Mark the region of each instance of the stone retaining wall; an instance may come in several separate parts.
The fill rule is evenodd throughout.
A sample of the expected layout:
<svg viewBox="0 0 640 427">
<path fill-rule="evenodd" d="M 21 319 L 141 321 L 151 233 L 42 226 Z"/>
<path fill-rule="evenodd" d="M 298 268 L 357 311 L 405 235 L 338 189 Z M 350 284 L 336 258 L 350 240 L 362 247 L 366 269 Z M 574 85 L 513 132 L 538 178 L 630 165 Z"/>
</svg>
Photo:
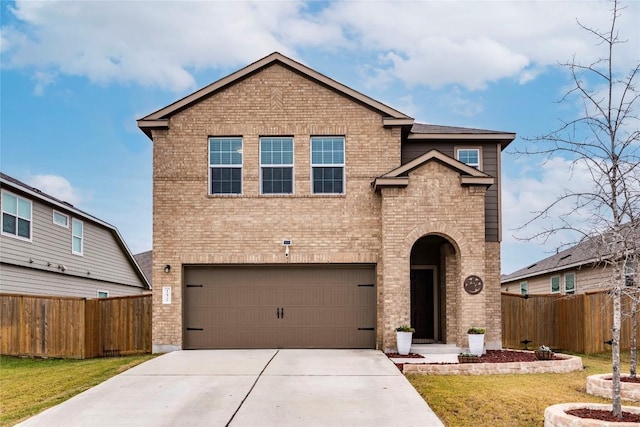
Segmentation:
<svg viewBox="0 0 640 427">
<path fill-rule="evenodd" d="M 583 369 L 582 360 L 579 356 L 562 355 L 563 359 L 558 360 L 527 362 L 491 363 L 473 363 L 451 364 L 422 364 L 412 363 L 403 365 L 403 373 L 443 375 L 473 375 L 496 374 L 525 374 L 548 373 L 567 373 Z"/>
<path fill-rule="evenodd" d="M 598 375 L 592 375 L 587 378 L 587 393 L 593 395 L 608 398 L 612 398 L 612 379 L 611 381 L 612 374 L 602 374 Z M 623 400 L 633 401 L 637 402 L 640 401 L 640 383 L 621 382 L 621 388 L 620 393 Z"/>
</svg>

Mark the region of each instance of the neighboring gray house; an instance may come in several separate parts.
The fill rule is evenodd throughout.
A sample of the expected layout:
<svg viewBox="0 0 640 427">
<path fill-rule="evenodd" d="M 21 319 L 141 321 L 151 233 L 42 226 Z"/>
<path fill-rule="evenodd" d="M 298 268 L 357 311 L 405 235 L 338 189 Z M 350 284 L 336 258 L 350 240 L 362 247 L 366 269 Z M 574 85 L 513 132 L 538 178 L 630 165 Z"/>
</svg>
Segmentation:
<svg viewBox="0 0 640 427">
<path fill-rule="evenodd" d="M 16 294 L 67 296 L 89 298 L 121 296 L 143 294 L 151 288 L 141 269 L 115 227 L 41 191 L 0 172 L 1 212 L 2 210 L 0 241 L 0 292 Z"/>
<path fill-rule="evenodd" d="M 601 290 L 609 287 L 612 275 L 611 266 L 607 264 L 606 250 L 602 249 L 602 235 L 591 239 L 587 239 L 573 246 L 509 274 L 501 276 L 501 291 L 523 295 L 546 294 L 576 294 Z M 626 286 L 637 286 L 637 281 L 635 277 L 636 268 L 634 257 L 630 257 L 624 261 L 623 270 Z M 637 227 L 630 227 L 628 223 L 622 231 L 628 241 L 639 241 L 638 237 L 632 237 L 638 233 Z"/>
</svg>

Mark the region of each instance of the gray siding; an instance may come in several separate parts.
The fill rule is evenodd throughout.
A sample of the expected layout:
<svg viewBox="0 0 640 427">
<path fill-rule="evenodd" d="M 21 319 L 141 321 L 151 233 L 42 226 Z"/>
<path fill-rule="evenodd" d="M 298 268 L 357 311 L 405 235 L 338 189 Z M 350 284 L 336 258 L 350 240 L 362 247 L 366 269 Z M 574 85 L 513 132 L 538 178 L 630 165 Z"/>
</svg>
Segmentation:
<svg viewBox="0 0 640 427">
<path fill-rule="evenodd" d="M 500 225 L 499 214 L 499 191 L 500 187 L 499 178 L 499 162 L 500 155 L 496 141 L 483 142 L 482 140 L 465 142 L 429 140 L 428 141 L 410 140 L 404 142 L 402 146 L 401 161 L 403 165 L 431 150 L 435 149 L 450 157 L 455 158 L 454 147 L 482 147 L 482 171 L 497 179 L 496 183 L 488 188 L 485 203 L 485 237 L 486 241 L 493 242 L 499 241 L 499 229 Z"/>
<path fill-rule="evenodd" d="M 75 217 L 83 222 L 83 255 L 74 255 L 71 248 L 72 242 L 71 220 L 74 216 L 71 212 L 55 209 L 69 216 L 69 229 L 52 223 L 53 207 L 39 200 L 32 200 L 32 242 L 25 241 L 0 234 L 0 262 L 2 266 L 2 273 L 0 277 L 0 291 L 5 292 L 56 295 L 88 296 L 95 297 L 97 288 L 110 290 L 110 296 L 138 294 L 143 292 L 144 285 L 126 253 L 120 246 L 112 231 L 81 216 Z M 7 188 L 5 189 L 28 199 L 18 191 Z M 89 290 L 83 290 L 82 286 L 88 286 Z"/>
</svg>

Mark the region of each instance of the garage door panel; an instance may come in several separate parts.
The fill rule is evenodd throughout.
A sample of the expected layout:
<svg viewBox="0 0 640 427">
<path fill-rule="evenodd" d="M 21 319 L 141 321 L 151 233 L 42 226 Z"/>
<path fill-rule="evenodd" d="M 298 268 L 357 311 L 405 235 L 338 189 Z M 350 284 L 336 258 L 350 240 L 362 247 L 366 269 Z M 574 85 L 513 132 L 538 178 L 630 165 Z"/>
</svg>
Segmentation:
<svg viewBox="0 0 640 427">
<path fill-rule="evenodd" d="M 376 315 L 375 266 L 347 266 L 228 267 L 185 267 L 185 321 L 184 348 L 374 348 Z"/>
</svg>

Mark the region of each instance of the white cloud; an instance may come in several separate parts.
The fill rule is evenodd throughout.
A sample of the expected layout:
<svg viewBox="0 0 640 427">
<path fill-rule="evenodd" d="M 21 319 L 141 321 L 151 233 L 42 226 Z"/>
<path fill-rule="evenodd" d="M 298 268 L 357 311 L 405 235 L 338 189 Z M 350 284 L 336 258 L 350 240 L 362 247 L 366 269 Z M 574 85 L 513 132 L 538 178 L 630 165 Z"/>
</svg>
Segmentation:
<svg viewBox="0 0 640 427">
<path fill-rule="evenodd" d="M 546 209 L 564 193 L 592 192 L 594 186 L 592 177 L 587 167 L 583 164 L 575 164 L 573 168 L 570 161 L 561 157 L 553 157 L 546 162 L 540 162 L 534 168 L 522 169 L 520 176 L 512 176 L 508 172 L 503 173 L 502 203 L 503 209 L 503 242 L 515 242 L 540 232 L 551 225 L 560 226 L 559 218 L 572 210 L 573 206 L 571 202 L 561 203 L 552 209 L 549 218 L 538 220 L 521 230 L 517 230 L 534 217 L 535 213 Z M 563 244 L 571 243 L 575 235 L 562 233 L 552 237 L 543 245 L 550 249 L 554 249 Z M 578 221 L 586 221 L 590 215 L 583 211 L 579 211 L 574 214 L 573 222 L 578 226 Z M 541 240 L 536 241 L 541 244 Z"/>
<path fill-rule="evenodd" d="M 235 69 L 274 51 L 297 57 L 296 52 L 347 52 L 379 59 L 368 74 L 376 79 L 393 77 L 409 84 L 436 86 L 455 84 L 471 89 L 483 89 L 490 83 L 507 77 L 522 83 L 533 79 L 547 67 L 576 55 L 586 62 L 597 59 L 594 39 L 577 27 L 576 18 L 591 28 L 607 29 L 611 2 L 585 0 L 568 2 L 494 1 L 461 2 L 443 1 L 406 2 L 380 1 L 345 1 L 321 3 L 297 1 L 265 1 L 261 2 L 229 1 L 141 1 L 131 2 L 109 1 L 60 1 L 38 2 L 20 0 L 8 10 L 16 17 L 2 27 L 0 37 L 4 67 L 25 67 L 56 74 L 84 76 L 97 83 L 127 82 L 181 91 L 194 87 L 194 71 L 218 67 Z M 630 39 L 619 56 L 620 66 L 626 67 L 637 59 L 640 37 L 636 19 L 640 11 L 640 2 L 627 2 L 619 22 L 621 37 Z"/>
<path fill-rule="evenodd" d="M 68 180 L 61 176 L 48 174 L 44 174 L 42 175 L 33 175 L 28 180 L 28 184 L 33 187 L 38 189 L 42 192 L 73 205 L 77 205 L 90 201 L 90 195 L 76 188 L 74 188 Z"/>
</svg>

